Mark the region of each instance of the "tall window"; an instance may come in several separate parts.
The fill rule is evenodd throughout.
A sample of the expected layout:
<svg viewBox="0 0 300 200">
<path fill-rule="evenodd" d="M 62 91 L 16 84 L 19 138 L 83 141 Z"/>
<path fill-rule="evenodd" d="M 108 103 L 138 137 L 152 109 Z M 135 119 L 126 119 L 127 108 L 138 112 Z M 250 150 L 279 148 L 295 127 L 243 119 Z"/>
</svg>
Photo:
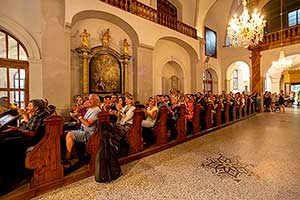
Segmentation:
<svg viewBox="0 0 300 200">
<path fill-rule="evenodd" d="M 234 70 L 232 76 L 233 84 L 233 88 L 234 90 L 238 90 L 238 70 Z"/>
<path fill-rule="evenodd" d="M 296 10 L 295 10 L 288 13 L 288 25 L 289 27 L 292 26 L 300 24 L 300 9 Z"/>
<path fill-rule="evenodd" d="M 29 65 L 27 59 L 28 55 L 24 47 L 18 40 L 8 33 L 4 31 L 0 30 L 0 98 L 1 106 L 7 107 L 10 105 L 4 105 L 3 106 L 4 102 L 8 102 L 17 106 L 21 108 L 25 107 L 29 100 L 28 91 L 29 86 L 28 75 L 28 67 Z"/>
</svg>

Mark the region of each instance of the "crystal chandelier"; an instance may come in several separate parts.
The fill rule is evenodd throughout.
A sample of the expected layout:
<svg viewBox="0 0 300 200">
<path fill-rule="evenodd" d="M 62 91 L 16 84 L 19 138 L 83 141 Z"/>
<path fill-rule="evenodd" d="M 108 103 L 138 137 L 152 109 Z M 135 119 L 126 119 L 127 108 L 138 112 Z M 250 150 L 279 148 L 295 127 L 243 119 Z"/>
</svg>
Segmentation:
<svg viewBox="0 0 300 200">
<path fill-rule="evenodd" d="M 272 67 L 275 67 L 277 69 L 284 69 L 289 68 L 292 64 L 292 60 L 286 59 L 285 54 L 284 56 L 284 52 L 282 49 L 280 52 L 279 59 L 277 61 L 273 61 L 272 63 Z"/>
<path fill-rule="evenodd" d="M 260 14 L 256 9 L 254 12 L 251 16 L 251 19 L 246 6 L 247 4 L 247 0 L 242 0 L 243 2 L 243 11 L 240 17 L 236 15 L 232 18 L 227 29 L 230 41 L 230 45 L 234 47 L 243 47 L 247 48 L 250 45 L 256 45 L 261 41 L 263 40 L 264 32 L 264 28 L 266 24 L 266 20 L 264 20 L 264 17 L 260 15 Z"/>
<path fill-rule="evenodd" d="M 277 69 L 283 69 L 283 70 L 287 68 L 291 67 L 292 63 L 292 60 L 286 59 L 285 54 L 284 56 L 284 52 L 282 49 L 280 52 L 279 59 L 277 61 L 273 61 L 272 63 L 272 67 L 275 67 Z M 281 20 L 281 49 L 283 45 L 283 30 L 282 32 L 283 24 L 283 13 L 282 0 L 281 1 L 281 14 L 280 12 Z"/>
</svg>

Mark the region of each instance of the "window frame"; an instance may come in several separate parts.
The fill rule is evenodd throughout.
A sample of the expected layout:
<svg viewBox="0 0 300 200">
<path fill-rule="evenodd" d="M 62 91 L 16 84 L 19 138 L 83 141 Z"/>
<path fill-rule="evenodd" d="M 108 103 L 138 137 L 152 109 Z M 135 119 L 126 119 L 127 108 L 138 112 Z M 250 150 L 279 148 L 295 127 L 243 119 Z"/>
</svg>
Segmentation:
<svg viewBox="0 0 300 200">
<path fill-rule="evenodd" d="M 19 95 L 18 102 L 18 107 L 21 107 L 21 92 L 24 92 L 24 107 L 21 108 L 24 108 L 29 102 L 29 63 L 27 58 L 27 60 L 19 60 L 20 58 L 20 46 L 22 47 L 28 59 L 28 52 L 22 43 L 16 38 L 5 30 L 0 29 L 0 33 L 1 32 L 5 34 L 5 41 L 6 43 L 5 48 L 5 52 L 6 58 L 0 58 L 0 68 L 6 68 L 6 87 L 1 87 L 0 90 L 2 92 L 7 92 L 8 101 L 9 103 L 13 103 L 15 102 L 11 102 L 12 96 L 11 98 L 12 94 L 14 96 L 17 91 Z M 14 39 L 17 43 L 17 59 L 14 59 L 8 58 L 9 52 L 8 36 L 9 36 Z M 15 74 L 11 76 L 10 75 L 10 69 L 17 69 L 18 77 L 18 87 L 16 88 L 12 86 L 16 83 L 11 84 L 10 81 L 14 82 L 14 78 Z M 20 70 L 24 70 L 25 72 L 24 88 L 21 88 L 20 81 Z M 9 77 L 12 77 L 11 81 Z M 13 94 L 10 93 L 13 92 Z"/>
<path fill-rule="evenodd" d="M 300 8 L 298 8 L 298 9 L 290 11 L 287 13 L 287 21 L 288 27 L 290 27 L 300 25 Z M 296 19 L 295 17 L 296 23 L 297 24 L 290 25 L 290 16 L 289 18 L 290 13 L 292 13 L 295 12 L 296 14 Z"/>
</svg>

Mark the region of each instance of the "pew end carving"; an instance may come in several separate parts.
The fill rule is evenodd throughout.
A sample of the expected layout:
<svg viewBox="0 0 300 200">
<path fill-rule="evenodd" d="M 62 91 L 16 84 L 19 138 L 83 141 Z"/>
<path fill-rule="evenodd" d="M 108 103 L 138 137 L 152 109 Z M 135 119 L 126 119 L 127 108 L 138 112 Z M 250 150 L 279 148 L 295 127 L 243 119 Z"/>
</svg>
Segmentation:
<svg viewBox="0 0 300 200">
<path fill-rule="evenodd" d="M 219 103 L 217 108 L 216 112 L 215 116 L 216 114 L 215 119 L 216 117 L 216 124 L 215 122 L 216 126 L 218 126 L 222 124 L 222 118 L 221 105 L 222 107 L 221 103 Z"/>
<path fill-rule="evenodd" d="M 159 113 L 159 118 L 158 118 L 153 130 L 154 134 L 156 137 L 156 144 L 160 145 L 164 144 L 168 142 L 168 138 L 167 133 L 168 133 L 167 126 L 167 122 L 168 108 L 165 106 L 164 106 L 160 108 Z"/>
<path fill-rule="evenodd" d="M 29 185 L 29 189 L 33 190 L 37 193 L 41 190 L 47 190 L 63 186 L 63 181 L 64 174 L 63 167 L 61 163 L 61 153 L 60 136 L 63 131 L 63 117 L 57 115 L 53 115 L 45 119 L 45 131 L 44 135 L 42 139 L 31 151 L 27 152 L 25 163 L 26 167 L 34 170 L 33 176 Z"/>
<path fill-rule="evenodd" d="M 185 119 L 185 114 L 186 110 L 184 105 L 180 105 L 179 112 L 179 117 L 176 123 L 177 137 L 178 140 L 181 140 L 185 138 L 186 136 Z"/>
<path fill-rule="evenodd" d="M 206 129 L 212 128 L 212 121 L 211 116 L 212 106 L 210 102 L 207 106 L 206 113 L 205 121 L 206 125 Z"/>
<path fill-rule="evenodd" d="M 126 135 L 126 141 L 130 146 L 129 150 L 129 154 L 132 154 L 137 153 L 143 150 L 142 132 L 140 131 L 142 130 L 141 123 L 144 118 L 144 113 L 140 108 L 139 110 L 138 108 L 134 110 L 133 122 L 132 127 L 131 127 Z"/>
<path fill-rule="evenodd" d="M 230 110 L 229 106 L 230 108 L 229 102 L 225 102 L 224 105 L 225 119 L 225 123 L 228 123 L 230 120 Z"/>
<path fill-rule="evenodd" d="M 200 118 L 201 104 L 199 103 L 195 103 L 194 110 L 194 115 L 192 120 L 193 130 L 194 133 L 199 132 L 200 132 Z"/>
</svg>

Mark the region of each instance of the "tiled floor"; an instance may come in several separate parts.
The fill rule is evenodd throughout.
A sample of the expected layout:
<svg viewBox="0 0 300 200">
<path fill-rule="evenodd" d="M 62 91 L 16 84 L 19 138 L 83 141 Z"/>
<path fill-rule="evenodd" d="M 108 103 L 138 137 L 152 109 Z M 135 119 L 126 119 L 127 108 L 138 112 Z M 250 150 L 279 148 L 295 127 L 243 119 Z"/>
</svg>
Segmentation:
<svg viewBox="0 0 300 200">
<path fill-rule="evenodd" d="M 39 197 L 36 199 L 101 199 L 105 200 L 114 199 L 122 199 L 126 200 L 137 199 L 181 199 L 193 199 L 197 200 L 204 199 L 222 199 L 227 200 L 235 199 L 239 200 L 244 199 L 254 200 L 259 199 L 269 200 L 274 199 L 283 200 L 300 199 L 300 110 L 287 110 L 287 113 L 264 113 L 257 116 L 185 143 L 143 159 L 122 166 L 124 175 L 117 180 L 109 184 L 100 184 L 95 182 L 93 177 L 91 177 Z"/>
</svg>

